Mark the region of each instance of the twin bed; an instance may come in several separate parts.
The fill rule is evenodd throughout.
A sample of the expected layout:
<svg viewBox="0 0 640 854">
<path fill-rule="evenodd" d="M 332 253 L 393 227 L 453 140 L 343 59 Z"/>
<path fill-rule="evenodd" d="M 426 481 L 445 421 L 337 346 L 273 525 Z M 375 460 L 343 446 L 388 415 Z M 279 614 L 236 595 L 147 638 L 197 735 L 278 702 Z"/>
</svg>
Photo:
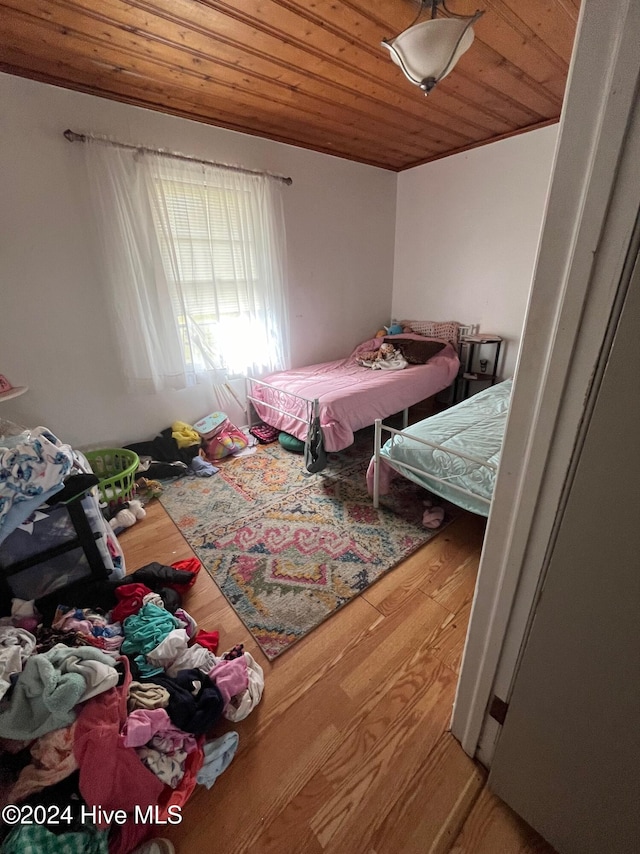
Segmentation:
<svg viewBox="0 0 640 854">
<path fill-rule="evenodd" d="M 323 436 L 325 451 L 332 452 L 342 450 L 353 443 L 355 431 L 374 424 L 376 419 L 383 419 L 405 410 L 450 386 L 458 372 L 459 362 L 456 348 L 445 340 L 443 349 L 424 364 L 411 364 L 402 370 L 373 370 L 359 364 L 358 359 L 380 345 L 382 339 L 373 338 L 362 343 L 345 359 L 272 374 L 262 380 L 249 380 L 248 398 L 261 421 L 305 441 L 312 418 L 318 417 Z"/>
<path fill-rule="evenodd" d="M 479 515 L 488 516 L 491 503 L 511 394 L 512 380 L 508 379 L 484 390 L 446 410 L 401 431 L 388 427 L 377 420 L 373 456 L 367 476 L 375 508 L 379 503 L 379 496 L 388 491 L 391 479 L 396 472 L 417 483 L 432 493 Z M 382 431 L 390 432 L 390 438 L 382 444 Z"/>
<path fill-rule="evenodd" d="M 347 359 L 271 374 L 263 380 L 249 380 L 247 397 L 257 416 L 265 423 L 305 441 L 314 422 L 320 426 L 325 450 L 329 452 L 342 450 L 352 444 L 356 431 L 375 423 L 375 448 L 367 477 L 376 507 L 396 472 L 419 484 L 432 493 L 475 513 L 488 516 L 511 391 L 511 380 L 495 385 L 444 411 L 407 428 L 407 408 L 449 387 L 458 373 L 459 363 L 456 347 L 449 341 L 424 364 L 411 364 L 401 370 L 374 370 L 362 366 L 358 360 L 381 342 L 371 338 L 355 349 Z M 381 420 L 405 410 L 403 430 L 385 426 Z M 382 431 L 390 433 L 390 438 L 383 444 Z"/>
</svg>

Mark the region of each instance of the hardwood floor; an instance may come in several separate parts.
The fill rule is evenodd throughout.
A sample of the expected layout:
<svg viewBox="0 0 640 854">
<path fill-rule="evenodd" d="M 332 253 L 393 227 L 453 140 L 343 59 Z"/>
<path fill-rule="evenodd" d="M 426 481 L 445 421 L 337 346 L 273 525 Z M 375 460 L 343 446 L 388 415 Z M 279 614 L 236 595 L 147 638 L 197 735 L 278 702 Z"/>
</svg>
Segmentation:
<svg viewBox="0 0 640 854">
<path fill-rule="evenodd" d="M 531 828 L 527 825 L 505 804 L 485 787 L 475 802 L 459 836 L 451 849 L 451 854 L 554 854 L 554 850 Z"/>
<path fill-rule="evenodd" d="M 261 704 L 240 724 L 219 723 L 214 735 L 234 728 L 241 738 L 235 759 L 210 791 L 199 785 L 183 811 L 183 823 L 164 831 L 180 854 L 207 852 L 219 854 L 431 854 L 548 854 L 552 850 L 484 787 L 485 772 L 467 757 L 448 730 L 484 531 L 484 520 L 465 513 L 434 539 L 270 664 L 203 568 L 184 603 L 201 628 L 220 631 L 222 651 L 241 641 L 265 669 L 265 691 Z M 158 501 L 149 504 L 147 518 L 120 536 L 129 572 L 153 560 L 168 564 L 192 555 L 191 550 Z"/>
</svg>

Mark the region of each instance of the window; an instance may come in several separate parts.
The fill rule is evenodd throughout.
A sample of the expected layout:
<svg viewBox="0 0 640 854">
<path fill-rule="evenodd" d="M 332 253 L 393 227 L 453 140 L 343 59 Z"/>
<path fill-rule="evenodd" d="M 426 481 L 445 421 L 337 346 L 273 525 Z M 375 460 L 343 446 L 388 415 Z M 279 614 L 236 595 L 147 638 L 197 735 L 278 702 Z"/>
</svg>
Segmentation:
<svg viewBox="0 0 640 854">
<path fill-rule="evenodd" d="M 266 175 L 244 173 L 174 157 L 119 149 L 95 140 L 86 147 L 92 194 L 104 251 L 107 292 L 110 301 L 119 355 L 129 390 L 139 393 L 181 388 L 201 380 L 218 382 L 242 374 L 259 375 L 288 365 L 288 330 L 285 287 L 285 237 L 280 182 Z"/>
<path fill-rule="evenodd" d="M 165 177 L 156 181 L 156 205 L 154 209 L 154 220 L 158 232 L 163 263 L 171 291 L 173 306 L 184 349 L 186 367 L 196 374 L 213 369 L 231 376 L 248 372 L 257 373 L 281 366 L 281 331 L 273 327 L 268 304 L 270 287 L 264 282 L 265 262 L 261 254 L 272 254 L 257 227 L 261 219 L 255 215 L 252 187 L 230 186 L 208 181 L 197 181 Z"/>
</svg>

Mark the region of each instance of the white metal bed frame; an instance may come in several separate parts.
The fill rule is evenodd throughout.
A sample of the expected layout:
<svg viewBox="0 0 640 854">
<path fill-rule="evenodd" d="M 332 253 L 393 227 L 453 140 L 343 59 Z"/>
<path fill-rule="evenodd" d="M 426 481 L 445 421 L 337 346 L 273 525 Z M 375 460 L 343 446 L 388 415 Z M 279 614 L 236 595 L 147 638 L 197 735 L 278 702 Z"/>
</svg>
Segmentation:
<svg viewBox="0 0 640 854">
<path fill-rule="evenodd" d="M 319 398 L 308 398 L 292 392 L 288 392 L 262 380 L 247 377 L 245 387 L 247 424 L 249 428 L 256 422 L 257 418 L 255 409 L 253 404 L 257 403 L 261 406 L 265 407 L 309 426 L 315 419 L 319 418 L 320 408 Z M 252 393 L 252 383 L 257 384 L 270 389 L 279 395 L 301 400 L 307 405 L 307 418 L 305 419 L 273 404 L 255 398 Z M 472 334 L 476 329 L 476 325 L 464 325 L 460 324 L 458 328 L 459 340 L 466 335 Z M 406 429 L 408 425 L 408 406 L 402 412 L 402 430 Z M 392 430 L 384 424 L 385 429 Z"/>
<path fill-rule="evenodd" d="M 290 417 L 304 424 L 309 424 L 311 420 L 319 415 L 319 399 L 315 398 L 311 399 L 294 393 L 285 391 L 267 382 L 246 376 L 247 423 L 250 428 L 255 422 L 254 416 L 256 413 L 253 404 L 257 403 L 280 414 Z M 308 414 L 306 420 L 273 404 L 261 400 L 253 396 L 252 391 L 252 385 L 254 383 L 269 389 L 281 396 L 302 400 L 306 405 Z"/>
<path fill-rule="evenodd" d="M 320 404 L 319 398 L 311 399 L 279 388 L 262 380 L 246 377 L 247 387 L 246 395 L 247 405 L 247 422 L 249 427 L 253 426 L 254 422 L 255 409 L 253 404 L 258 404 L 309 426 L 319 416 Z M 254 397 L 250 390 L 253 383 L 269 388 L 280 396 L 299 399 L 307 405 L 307 417 L 303 418 L 275 405 Z M 402 424 L 404 430 L 408 425 L 408 407 L 402 411 Z"/>
<path fill-rule="evenodd" d="M 497 469 L 497 465 L 485 461 L 470 454 L 459 452 L 417 436 L 413 435 L 406 431 L 406 427 L 401 431 L 383 424 L 378 418 L 375 422 L 374 445 L 374 466 L 373 505 L 376 510 L 379 506 L 380 491 L 380 470 L 382 461 L 400 474 L 404 474 L 403 470 L 426 476 L 437 482 L 445 484 L 449 488 L 469 496 L 489 507 L 492 501 L 465 488 L 453 483 L 447 478 L 438 477 L 427 470 L 402 461 L 394 460 L 381 456 L 382 440 L 382 429 L 391 433 L 392 445 L 398 436 L 401 443 L 403 439 L 410 439 L 431 448 L 442 451 L 449 455 L 461 458 L 489 469 L 495 473 Z M 457 474 L 451 477 L 458 477 L 461 475 Z"/>
</svg>

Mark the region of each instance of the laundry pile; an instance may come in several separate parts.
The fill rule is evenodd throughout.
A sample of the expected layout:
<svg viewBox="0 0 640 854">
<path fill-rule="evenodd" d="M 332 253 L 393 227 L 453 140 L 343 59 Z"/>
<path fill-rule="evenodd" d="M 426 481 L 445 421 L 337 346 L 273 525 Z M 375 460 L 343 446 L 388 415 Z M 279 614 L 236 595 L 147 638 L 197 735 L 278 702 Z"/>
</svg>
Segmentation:
<svg viewBox="0 0 640 854">
<path fill-rule="evenodd" d="M 62 490 L 66 476 L 70 474 L 74 465 L 74 456 L 71 447 L 63 443 L 45 427 L 37 427 L 32 430 L 21 430 L 16 426 L 15 435 L 0 437 L 0 543 L 15 529 L 24 522 L 39 505 L 47 501 Z"/>
<path fill-rule="evenodd" d="M 257 440 L 254 435 L 235 426 L 224 412 L 215 411 L 191 425 L 182 421 L 176 421 L 151 440 L 125 445 L 127 449 L 138 454 L 140 463 L 135 475 L 139 495 L 160 494 L 163 486 L 156 481 L 192 474 L 201 477 L 210 477 L 219 471 L 217 464 L 225 458 L 248 455 L 254 452 Z M 150 479 L 152 484 L 150 492 L 147 483 Z"/>
<path fill-rule="evenodd" d="M 95 487 L 100 482 L 84 454 L 63 443 L 46 427 L 26 428 L 1 419 L 0 445 L 0 566 L 5 570 L 0 615 L 8 613 L 8 598 L 4 591 L 8 585 L 12 596 L 27 599 L 37 597 L 87 575 L 98 562 L 110 578 L 119 579 L 125 575 L 124 555 L 114 531 L 105 518 Z M 91 562 L 84 548 L 90 539 L 99 553 L 99 560 Z M 62 546 L 79 539 L 79 547 L 65 550 Z M 46 561 L 36 562 L 35 557 L 47 554 Z"/>
<path fill-rule="evenodd" d="M 213 726 L 222 718 L 235 722 L 244 719 L 260 701 L 264 685 L 262 668 L 240 644 L 218 657 L 219 632 L 201 630 L 182 605 L 182 596 L 194 583 L 201 564 L 194 558 L 167 566 L 153 562 L 120 580 L 87 580 L 32 602 L 13 599 L 11 616 L 0 619 L 0 803 L 14 826 L 0 826 L 0 852 L 47 851 L 126 854 L 151 834 L 155 825 L 177 814 L 198 783 L 210 788 L 233 759 L 238 743 L 237 732 L 228 732 L 218 738 L 209 737 Z M 17 805 L 21 823 L 15 822 L 7 805 Z M 112 818 L 121 809 L 122 822 Z"/>
</svg>

